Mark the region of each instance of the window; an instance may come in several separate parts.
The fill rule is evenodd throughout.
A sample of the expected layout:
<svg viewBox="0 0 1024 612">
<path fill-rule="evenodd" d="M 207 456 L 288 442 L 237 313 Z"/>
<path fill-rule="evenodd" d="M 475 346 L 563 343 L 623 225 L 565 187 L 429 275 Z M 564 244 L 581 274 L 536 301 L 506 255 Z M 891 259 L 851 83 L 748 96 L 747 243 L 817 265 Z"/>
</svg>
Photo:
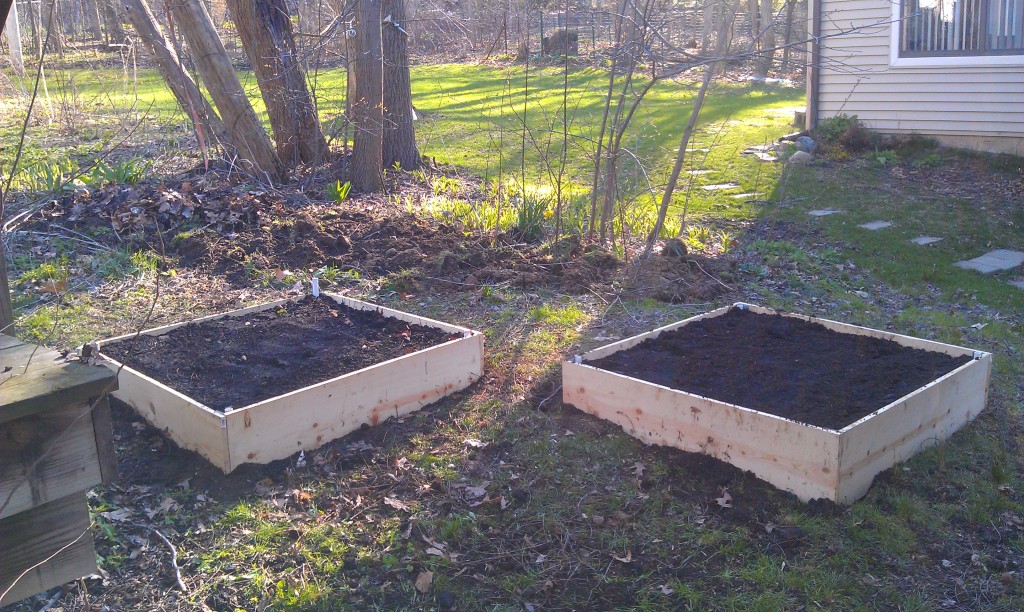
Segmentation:
<svg viewBox="0 0 1024 612">
<path fill-rule="evenodd" d="M 1024 0 L 902 0 L 900 17 L 893 27 L 899 34 L 899 58 L 960 58 L 974 56 L 1003 56 L 1024 54 Z"/>
</svg>

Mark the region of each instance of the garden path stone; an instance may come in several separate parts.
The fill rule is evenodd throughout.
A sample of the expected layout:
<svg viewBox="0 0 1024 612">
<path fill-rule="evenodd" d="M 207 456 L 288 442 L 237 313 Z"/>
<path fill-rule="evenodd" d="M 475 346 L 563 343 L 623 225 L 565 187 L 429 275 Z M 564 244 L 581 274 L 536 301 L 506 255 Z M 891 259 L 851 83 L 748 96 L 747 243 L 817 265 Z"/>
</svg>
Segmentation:
<svg viewBox="0 0 1024 612">
<path fill-rule="evenodd" d="M 702 186 L 701 188 L 706 191 L 714 191 L 734 189 L 740 186 L 738 183 L 732 182 L 722 183 L 718 184 L 706 185 Z"/>
<path fill-rule="evenodd" d="M 999 249 L 990 252 L 971 260 L 956 262 L 954 265 L 961 268 L 975 270 L 984 274 L 992 273 L 997 271 L 1008 270 L 1024 264 L 1024 252 L 1015 251 L 1003 249 Z"/>
<path fill-rule="evenodd" d="M 943 239 L 940 237 L 925 236 L 921 236 L 911 240 L 912 243 L 922 246 L 926 246 L 937 242 Z"/>
<path fill-rule="evenodd" d="M 1021 289 L 1024 289 L 1024 280 L 1019 280 L 1015 281 L 1010 281 L 1010 284 Z"/>
<path fill-rule="evenodd" d="M 891 222 L 880 220 L 858 225 L 858 227 L 872 231 L 876 231 L 890 227 L 893 225 Z"/>
<path fill-rule="evenodd" d="M 738 194 L 731 194 L 729 197 L 736 199 L 746 199 L 753 198 L 760 195 L 759 193 L 755 192 L 745 192 Z"/>
<path fill-rule="evenodd" d="M 828 209 L 822 209 L 809 211 L 808 215 L 815 217 L 820 217 L 843 213 L 844 211 L 837 209 Z"/>
<path fill-rule="evenodd" d="M 706 169 L 694 169 L 692 170 L 686 170 L 687 174 L 696 176 L 701 175 L 710 174 L 714 172 L 714 170 Z"/>
</svg>

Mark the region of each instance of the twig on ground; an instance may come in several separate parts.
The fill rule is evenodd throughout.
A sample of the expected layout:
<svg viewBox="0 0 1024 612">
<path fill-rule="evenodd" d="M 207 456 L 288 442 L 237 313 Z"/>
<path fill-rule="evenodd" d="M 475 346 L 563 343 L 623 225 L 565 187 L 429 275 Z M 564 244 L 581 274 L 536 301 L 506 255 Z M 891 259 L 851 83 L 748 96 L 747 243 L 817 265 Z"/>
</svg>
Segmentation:
<svg viewBox="0 0 1024 612">
<path fill-rule="evenodd" d="M 173 544 L 158 530 L 151 526 L 139 523 L 129 523 L 129 525 L 139 528 L 147 530 L 156 535 L 171 552 L 171 564 L 174 570 L 177 586 L 184 593 L 188 593 L 188 590 L 182 579 L 181 571 L 177 563 L 177 551 Z"/>
</svg>

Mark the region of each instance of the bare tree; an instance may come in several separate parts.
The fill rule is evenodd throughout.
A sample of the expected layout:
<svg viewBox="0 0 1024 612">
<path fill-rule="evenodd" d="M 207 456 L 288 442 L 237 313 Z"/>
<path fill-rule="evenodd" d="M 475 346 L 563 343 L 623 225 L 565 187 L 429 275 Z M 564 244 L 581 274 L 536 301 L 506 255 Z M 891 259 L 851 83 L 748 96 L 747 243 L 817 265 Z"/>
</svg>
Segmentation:
<svg viewBox="0 0 1024 612">
<path fill-rule="evenodd" d="M 314 103 L 310 95 L 296 49 L 288 9 L 284 0 L 228 0 L 227 4 L 233 17 L 242 43 L 252 63 L 267 110 L 277 146 L 277 154 L 286 165 L 293 166 L 299 163 L 316 164 L 322 161 L 327 153 L 327 146 Z"/>
<path fill-rule="evenodd" d="M 359 191 L 368 192 L 380 191 L 383 187 L 382 176 L 382 144 L 384 113 L 383 108 L 383 80 L 381 10 L 380 0 L 358 0 L 356 6 L 356 54 L 351 60 L 352 68 L 356 74 L 355 97 L 351 100 L 352 120 L 355 129 L 351 170 L 352 185 Z"/>
<path fill-rule="evenodd" d="M 406 0 L 382 0 L 382 13 L 385 17 L 382 33 L 383 57 L 383 88 L 384 126 L 382 148 L 382 162 L 385 167 L 393 167 L 396 163 L 403 169 L 416 169 L 420 163 L 420 155 L 416 146 L 411 95 L 411 83 L 408 54 L 408 34 L 404 27 L 406 20 Z"/>
<path fill-rule="evenodd" d="M 265 179 L 280 181 L 284 179 L 285 172 L 268 136 L 245 93 L 207 10 L 202 0 L 176 0 L 171 6 L 173 17 L 191 48 L 199 73 L 216 105 L 229 132 L 232 143 L 241 159 L 251 165 L 251 170 Z"/>
<path fill-rule="evenodd" d="M 201 148 L 205 151 L 206 145 L 216 140 L 230 146 L 231 142 L 226 128 L 218 115 L 181 63 L 172 41 L 164 34 L 149 7 L 143 0 L 123 0 L 127 15 L 140 39 L 152 55 L 159 71 L 181 107 L 193 122 Z"/>
</svg>

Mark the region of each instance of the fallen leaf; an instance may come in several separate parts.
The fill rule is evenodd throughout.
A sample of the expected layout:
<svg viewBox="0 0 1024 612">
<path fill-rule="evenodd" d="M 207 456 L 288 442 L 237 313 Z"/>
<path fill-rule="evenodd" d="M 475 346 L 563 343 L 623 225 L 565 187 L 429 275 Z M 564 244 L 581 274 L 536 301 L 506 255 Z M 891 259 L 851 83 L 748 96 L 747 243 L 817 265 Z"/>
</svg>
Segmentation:
<svg viewBox="0 0 1024 612">
<path fill-rule="evenodd" d="M 538 555 L 535 561 L 536 564 L 540 564 L 544 562 L 547 558 L 546 556 L 542 554 L 538 554 Z"/>
<path fill-rule="evenodd" d="M 296 489 L 292 491 L 292 496 L 295 502 L 300 503 L 308 503 L 313 501 L 312 495 L 307 492 Z"/>
<path fill-rule="evenodd" d="M 732 496 L 728 493 L 727 489 L 723 489 L 721 497 L 715 498 L 715 500 L 721 507 L 726 508 L 732 508 Z"/>
<path fill-rule="evenodd" d="M 129 519 L 131 515 L 130 511 L 124 508 L 106 512 L 101 512 L 100 515 L 110 520 L 117 522 L 123 522 Z"/>
<path fill-rule="evenodd" d="M 667 595 L 673 594 L 674 590 L 670 588 L 665 585 L 659 585 L 659 588 L 662 594 Z"/>
<path fill-rule="evenodd" d="M 415 583 L 415 588 L 422 594 L 426 594 L 431 588 L 433 580 L 433 573 L 429 571 L 423 571 L 418 574 Z"/>
<path fill-rule="evenodd" d="M 434 547 L 429 547 L 431 548 L 426 549 L 425 553 L 434 556 L 447 557 L 446 553 L 438 548 Z"/>
<path fill-rule="evenodd" d="M 399 500 L 395 498 L 386 496 L 384 499 L 384 504 L 393 508 L 400 510 L 412 512 L 410 506 Z"/>
<path fill-rule="evenodd" d="M 626 555 L 623 557 L 613 555 L 613 558 L 616 560 L 627 564 L 632 562 L 632 555 L 631 550 L 628 550 Z"/>
<path fill-rule="evenodd" d="M 645 471 L 646 467 L 643 463 L 639 462 L 635 462 L 632 468 L 633 474 L 638 478 L 642 477 L 644 471 Z"/>
<path fill-rule="evenodd" d="M 477 448 L 485 448 L 488 444 L 478 439 L 473 438 L 469 438 L 464 440 L 463 444 L 470 447 Z"/>
<path fill-rule="evenodd" d="M 64 291 L 67 283 L 66 279 L 46 279 L 38 289 L 38 293 L 50 293 L 55 294 Z"/>
</svg>

